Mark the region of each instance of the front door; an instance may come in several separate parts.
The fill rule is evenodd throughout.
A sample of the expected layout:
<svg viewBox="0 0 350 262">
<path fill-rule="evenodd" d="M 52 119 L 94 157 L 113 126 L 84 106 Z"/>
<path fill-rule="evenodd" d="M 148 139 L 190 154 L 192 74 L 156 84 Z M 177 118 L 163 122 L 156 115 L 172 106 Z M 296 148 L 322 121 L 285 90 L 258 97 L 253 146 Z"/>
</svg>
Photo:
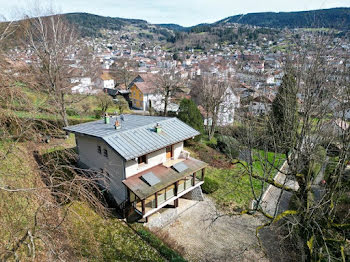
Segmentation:
<svg viewBox="0 0 350 262">
<path fill-rule="evenodd" d="M 173 156 L 173 150 L 172 146 L 168 146 L 167 148 L 166 146 L 166 157 L 167 159 L 171 159 Z"/>
</svg>

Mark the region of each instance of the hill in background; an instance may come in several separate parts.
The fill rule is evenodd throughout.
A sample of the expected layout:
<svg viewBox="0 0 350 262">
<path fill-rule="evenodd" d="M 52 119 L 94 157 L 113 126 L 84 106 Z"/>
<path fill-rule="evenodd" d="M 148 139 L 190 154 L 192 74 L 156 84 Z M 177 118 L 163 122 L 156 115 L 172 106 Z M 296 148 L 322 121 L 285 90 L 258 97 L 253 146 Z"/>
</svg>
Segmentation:
<svg viewBox="0 0 350 262">
<path fill-rule="evenodd" d="M 232 16 L 211 24 L 201 24 L 191 27 L 185 27 L 175 24 L 163 24 L 153 25 L 144 20 L 138 19 L 130 19 L 114 17 L 107 17 L 85 13 L 69 13 L 65 15 L 69 21 L 76 25 L 81 32 L 83 36 L 101 36 L 100 29 L 119 30 L 130 26 L 162 35 L 166 38 L 169 38 L 171 32 L 192 32 L 199 28 L 207 28 L 224 26 L 233 23 L 243 24 L 262 27 L 277 28 L 331 28 L 339 30 L 350 30 L 350 8 L 334 8 L 320 10 L 293 12 L 283 12 L 275 13 L 271 12 L 259 13 L 252 13 L 241 15 Z"/>
<path fill-rule="evenodd" d="M 283 12 L 275 13 L 271 12 L 259 13 L 252 13 L 244 15 L 238 15 L 226 18 L 213 24 L 220 25 L 224 25 L 228 23 L 237 23 L 263 27 L 282 28 L 286 27 L 291 28 L 332 28 L 342 30 L 350 30 L 350 8 L 334 8 L 332 9 L 328 9 L 308 11 L 294 12 Z"/>
</svg>

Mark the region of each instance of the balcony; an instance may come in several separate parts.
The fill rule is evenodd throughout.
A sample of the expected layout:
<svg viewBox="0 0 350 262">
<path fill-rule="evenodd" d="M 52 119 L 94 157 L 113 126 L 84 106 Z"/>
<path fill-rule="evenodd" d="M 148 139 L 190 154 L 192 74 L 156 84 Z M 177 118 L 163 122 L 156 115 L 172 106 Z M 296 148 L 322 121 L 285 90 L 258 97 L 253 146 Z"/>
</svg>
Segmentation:
<svg viewBox="0 0 350 262">
<path fill-rule="evenodd" d="M 142 172 L 123 181 L 123 183 L 127 186 L 129 194 L 129 201 L 133 206 L 136 212 L 146 218 L 150 215 L 156 212 L 163 207 L 173 202 L 177 208 L 178 198 L 186 194 L 195 188 L 203 184 L 204 177 L 207 164 L 201 161 L 191 158 L 187 159 L 182 159 L 183 166 L 188 167 L 185 169 L 180 171 L 172 166 L 159 165 Z M 152 186 L 146 183 L 142 178 L 145 175 L 149 175 L 151 173 L 158 182 Z"/>
</svg>

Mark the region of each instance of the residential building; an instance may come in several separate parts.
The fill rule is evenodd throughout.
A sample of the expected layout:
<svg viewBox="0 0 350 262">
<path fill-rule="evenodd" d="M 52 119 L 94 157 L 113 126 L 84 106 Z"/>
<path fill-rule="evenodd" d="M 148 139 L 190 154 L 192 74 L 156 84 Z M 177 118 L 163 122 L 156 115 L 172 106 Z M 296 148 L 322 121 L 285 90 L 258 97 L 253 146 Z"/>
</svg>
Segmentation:
<svg viewBox="0 0 350 262">
<path fill-rule="evenodd" d="M 115 86 L 115 82 L 111 75 L 109 73 L 105 72 L 104 71 L 96 81 L 96 86 L 101 89 L 107 88 L 109 89 L 113 89 Z"/>
<path fill-rule="evenodd" d="M 130 90 L 130 98 L 132 106 L 135 108 L 145 111 L 149 110 L 150 107 L 157 108 L 161 107 L 163 97 L 158 91 L 156 84 L 156 78 L 153 74 L 147 73 L 149 74 L 140 74 L 129 84 Z"/>
<path fill-rule="evenodd" d="M 235 93 L 231 87 L 228 87 L 225 92 L 224 97 L 224 99 L 219 108 L 218 117 L 218 125 L 221 126 L 226 126 L 231 124 L 234 122 L 235 110 L 235 109 L 240 107 L 240 97 L 236 94 Z"/>
<path fill-rule="evenodd" d="M 106 174 L 107 179 L 100 183 L 102 187 L 107 189 L 118 205 L 120 209 L 138 214 L 143 218 L 148 217 L 167 205 L 172 204 L 177 207 L 179 197 L 196 198 L 192 196 L 202 196 L 200 187 L 203 183 L 204 173 L 207 164 L 191 157 L 184 149 L 184 141 L 195 137 L 200 133 L 176 118 L 133 115 L 125 115 L 117 117 L 107 117 L 103 120 L 67 127 L 64 130 L 75 134 L 80 166 L 85 168 Z"/>
</svg>

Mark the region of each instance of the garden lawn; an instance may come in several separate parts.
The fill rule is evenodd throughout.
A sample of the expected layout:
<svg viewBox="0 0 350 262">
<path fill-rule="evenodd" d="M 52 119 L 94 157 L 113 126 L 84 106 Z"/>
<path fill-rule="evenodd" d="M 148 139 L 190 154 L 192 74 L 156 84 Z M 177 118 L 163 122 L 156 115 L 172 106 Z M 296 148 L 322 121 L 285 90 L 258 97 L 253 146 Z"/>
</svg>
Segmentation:
<svg viewBox="0 0 350 262">
<path fill-rule="evenodd" d="M 277 171 L 283 164 L 285 160 L 285 156 L 286 155 L 272 152 L 266 152 L 262 150 L 254 150 L 253 153 L 253 171 L 257 174 L 261 176 L 264 176 L 269 175 L 266 177 L 272 178 L 276 175 Z"/>
<path fill-rule="evenodd" d="M 221 153 L 208 146 L 203 143 L 196 143 L 192 141 L 186 149 L 192 156 L 206 162 L 211 166 L 207 168 L 206 176 L 207 180 L 205 183 L 211 183 L 208 180 L 214 180 L 215 185 L 218 189 L 216 191 L 209 193 L 220 207 L 231 209 L 246 209 L 254 198 L 253 191 L 259 196 L 262 192 L 262 182 L 255 179 L 250 180 L 249 176 L 241 164 L 233 164 Z M 276 154 L 272 152 L 265 152 L 261 150 L 253 150 L 253 171 L 261 176 L 268 173 L 270 177 L 274 177 L 277 171 L 276 169 L 282 165 L 285 159 L 283 154 Z"/>
<path fill-rule="evenodd" d="M 223 208 L 236 209 L 244 209 L 248 207 L 253 198 L 252 188 L 253 185 L 254 190 L 259 193 L 261 192 L 261 182 L 256 180 L 252 180 L 252 187 L 249 179 L 249 176 L 245 175 L 241 167 L 237 166 L 230 169 L 220 169 L 211 167 L 207 168 L 206 176 L 211 179 L 214 179 L 218 184 L 218 190 L 209 195 L 214 198 L 218 205 Z"/>
</svg>

